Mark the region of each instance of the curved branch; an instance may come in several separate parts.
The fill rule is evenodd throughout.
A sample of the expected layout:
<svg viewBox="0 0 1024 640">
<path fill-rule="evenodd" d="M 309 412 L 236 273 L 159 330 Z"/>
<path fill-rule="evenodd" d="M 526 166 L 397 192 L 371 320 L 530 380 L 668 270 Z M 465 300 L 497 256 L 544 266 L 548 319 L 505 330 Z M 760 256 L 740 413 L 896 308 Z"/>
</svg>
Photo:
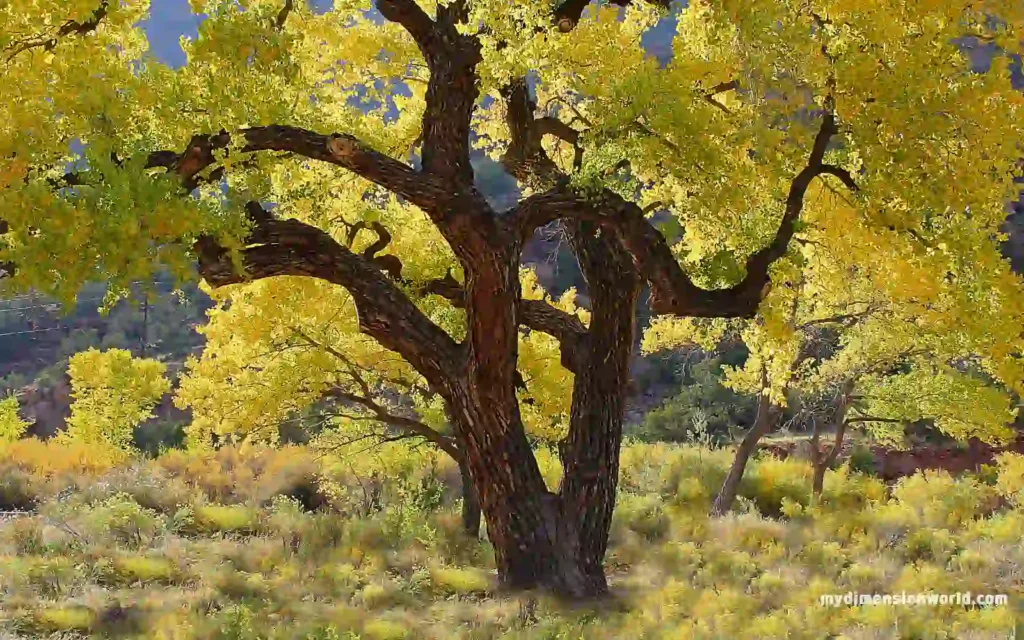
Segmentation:
<svg viewBox="0 0 1024 640">
<path fill-rule="evenodd" d="M 461 461 L 463 457 L 462 452 L 457 446 L 455 440 L 438 432 L 419 420 L 393 414 L 370 398 L 333 389 L 328 395 L 332 398 L 359 405 L 369 410 L 373 415 L 373 419 L 404 432 L 427 440 L 449 455 L 457 461 Z"/>
<path fill-rule="evenodd" d="M 433 390 L 442 393 L 448 381 L 457 375 L 460 349 L 450 336 L 427 318 L 404 293 L 371 262 L 353 253 L 321 230 L 296 220 L 267 220 L 254 227 L 248 240 L 250 244 L 235 255 L 208 237 L 200 238 L 193 247 L 199 259 L 199 273 L 214 287 L 285 275 L 314 277 L 346 288 L 355 302 L 361 331 L 377 340 L 382 346 L 401 355 L 427 380 Z M 242 269 L 236 268 L 236 256 Z"/>
<path fill-rule="evenodd" d="M 193 136 L 185 152 L 159 151 L 148 154 L 146 168 L 164 167 L 178 174 L 187 188 L 193 188 L 198 184 L 197 175 L 217 161 L 215 151 L 228 149 L 234 135 L 242 136 L 241 152 L 246 153 L 265 151 L 286 152 L 340 166 L 382 187 L 423 208 L 435 208 L 450 199 L 450 195 L 438 181 L 387 155 L 370 148 L 352 136 L 345 134 L 324 135 L 296 127 L 277 125 L 241 129 L 236 135 L 224 131 L 218 134 Z"/>
<path fill-rule="evenodd" d="M 782 218 L 775 236 L 769 245 L 750 256 L 746 262 L 746 275 L 740 283 L 726 289 L 706 290 L 696 286 L 677 261 L 664 237 L 648 222 L 639 206 L 606 189 L 599 197 L 587 201 L 561 186 L 556 186 L 547 192 L 524 200 L 510 214 L 511 224 L 522 237 L 528 237 L 538 227 L 569 217 L 599 221 L 603 226 L 617 232 L 632 255 L 637 267 L 651 285 L 651 308 L 654 313 L 698 317 L 752 317 L 770 288 L 769 267 L 786 253 L 795 231 L 795 223 L 803 209 L 805 195 L 813 179 L 822 174 L 835 175 L 855 186 L 849 174 L 843 170 L 823 163 L 824 155 L 832 136 L 839 132 L 833 114 L 825 113 L 806 166 L 792 181 Z"/>
<path fill-rule="evenodd" d="M 47 51 L 51 51 L 56 48 L 61 38 L 69 36 L 84 36 L 96 30 L 101 22 L 106 18 L 109 10 L 109 0 L 102 0 L 98 7 L 93 11 L 89 18 L 81 22 L 70 20 L 66 21 L 56 32 L 53 36 L 40 36 L 16 42 L 9 47 L 10 51 L 6 60 L 8 62 L 25 51 L 37 48 L 42 48 Z"/>
<path fill-rule="evenodd" d="M 419 420 L 391 413 L 383 406 L 373 399 L 374 393 L 362 374 L 359 367 L 341 352 L 329 345 L 319 342 L 300 330 L 293 328 L 294 333 L 313 347 L 324 350 L 342 363 L 359 389 L 362 395 L 346 392 L 337 388 L 331 389 L 327 395 L 334 399 L 345 401 L 362 406 L 372 412 L 377 420 L 384 424 L 423 438 L 431 442 L 450 455 L 457 461 L 461 461 L 461 452 L 457 447 L 454 439 L 438 432 Z"/>
</svg>

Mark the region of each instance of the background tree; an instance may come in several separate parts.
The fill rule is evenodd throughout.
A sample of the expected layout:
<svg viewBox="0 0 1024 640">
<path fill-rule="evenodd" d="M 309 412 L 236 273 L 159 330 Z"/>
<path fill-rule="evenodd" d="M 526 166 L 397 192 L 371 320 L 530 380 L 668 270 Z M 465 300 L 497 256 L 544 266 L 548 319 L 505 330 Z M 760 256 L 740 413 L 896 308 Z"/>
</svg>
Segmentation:
<svg viewBox="0 0 1024 640">
<path fill-rule="evenodd" d="M 999 357 L 1006 345 L 991 338 L 994 331 L 1010 337 L 1013 331 L 1005 317 L 989 317 L 991 325 L 965 324 L 961 319 L 971 314 L 977 300 L 952 287 L 937 287 L 922 305 L 921 293 L 908 286 L 879 290 L 870 270 L 853 256 L 830 251 L 814 230 L 807 231 L 803 250 L 785 265 L 790 271 L 788 286 L 773 300 L 782 310 L 765 304 L 755 319 L 724 322 L 662 321 L 648 334 L 645 349 L 651 350 L 695 341 L 709 346 L 722 339 L 741 338 L 751 354 L 741 366 L 724 367 L 724 385 L 739 392 L 760 397 L 757 418 L 738 447 L 733 465 L 712 507 L 712 513 L 723 514 L 732 508 L 745 467 L 761 438 L 779 423 L 788 405 L 794 420 L 812 423 L 813 495 L 821 493 L 825 470 L 836 461 L 848 424 L 864 424 L 879 439 L 902 438 L 905 424 L 931 419 L 940 431 L 962 442 L 973 437 L 1001 443 L 1013 438 L 1010 426 L 1016 415 L 1012 394 L 1021 392 L 1020 379 L 999 379 L 983 364 Z M 836 439 L 826 453 L 818 448 L 823 423 L 829 423 Z M 808 208 L 844 206 L 825 200 Z M 1017 300 L 1000 311 L 1018 308 Z"/>
<path fill-rule="evenodd" d="M 122 457 L 132 449 L 132 438 L 135 427 L 153 416 L 152 409 L 170 389 L 170 383 L 164 375 L 165 365 L 152 359 L 134 358 L 129 351 L 118 349 L 103 351 L 92 349 L 71 356 L 68 372 L 71 382 L 73 401 L 67 427 L 58 437 L 62 439 L 92 445 L 98 458 L 109 456 L 115 458 Z"/>
<path fill-rule="evenodd" d="M 36 0 L 33 11 L 5 11 L 2 26 L 7 93 L 0 134 L 5 271 L 12 291 L 35 288 L 71 299 L 83 282 L 99 278 L 122 284 L 145 279 L 159 267 L 184 276 L 193 257 L 205 282 L 215 287 L 280 276 L 313 277 L 348 290 L 362 332 L 402 358 L 439 397 L 469 462 L 503 584 L 514 587 L 542 586 L 574 597 L 606 592 L 602 563 L 615 496 L 624 399 L 634 341 L 636 300 L 649 284 L 651 314 L 702 318 L 777 317 L 785 303 L 795 236 L 816 232 L 831 250 L 849 253 L 871 268 L 878 287 L 905 286 L 926 303 L 947 286 L 982 310 L 957 319 L 968 332 L 998 318 L 987 334 L 985 370 L 1002 380 L 1021 381 L 1019 288 L 995 242 L 1019 152 L 1022 97 L 1010 89 L 1007 60 L 999 57 L 988 74 L 974 74 L 953 40 L 966 34 L 982 36 L 1008 52 L 1018 51 L 1024 9 L 1001 1 L 920 3 L 866 10 L 860 2 L 693 2 L 678 14 L 672 61 L 662 66 L 637 45 L 670 2 L 499 2 L 458 0 L 425 8 L 412 0 L 338 1 L 333 13 L 317 14 L 298 2 L 194 0 L 193 7 L 209 16 L 186 49 L 188 65 L 176 71 L 149 60 L 139 24 L 146 3 Z M 559 449 L 565 477 L 557 491 L 547 489 L 531 451 L 518 394 L 520 325 L 558 339 L 562 364 L 574 374 L 569 426 Z M 522 246 L 538 228 L 560 222 L 580 265 L 592 316 L 588 325 L 542 301 L 522 299 L 519 268 Z M 343 240 L 351 225 L 371 220 L 389 202 L 429 220 L 418 248 L 449 267 L 426 282 L 398 269 L 411 259 L 400 250 L 356 254 Z M 520 182 L 526 196 L 508 211 L 497 212 L 473 185 L 472 145 L 487 149 Z M 450 335 L 409 289 L 435 290 L 464 316 L 465 335 Z M 850 201 L 846 209 L 805 208 L 822 183 Z M 685 234 L 673 244 L 645 216 L 666 208 Z M 348 193 L 360 193 L 364 208 L 353 211 Z"/>
<path fill-rule="evenodd" d="M 23 436 L 30 424 L 21 417 L 19 410 L 19 403 L 16 396 L 11 395 L 0 401 L 0 444 L 10 443 L 19 439 Z"/>
</svg>

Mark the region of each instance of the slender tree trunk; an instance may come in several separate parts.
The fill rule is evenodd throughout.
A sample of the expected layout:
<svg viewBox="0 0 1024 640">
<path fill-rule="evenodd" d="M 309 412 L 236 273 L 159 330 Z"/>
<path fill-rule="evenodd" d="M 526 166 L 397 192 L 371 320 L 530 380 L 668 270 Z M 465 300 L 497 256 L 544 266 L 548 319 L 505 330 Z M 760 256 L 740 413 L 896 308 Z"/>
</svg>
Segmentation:
<svg viewBox="0 0 1024 640">
<path fill-rule="evenodd" d="M 843 383 L 842 387 L 835 401 L 832 419 L 835 433 L 834 441 L 827 454 L 823 454 L 819 451 L 818 442 L 818 424 L 816 420 L 812 440 L 812 462 L 814 466 L 812 481 L 812 501 L 818 502 L 823 491 L 824 476 L 827 470 L 833 466 L 843 445 L 847 423 L 846 417 L 855 383 L 852 379 Z"/>
<path fill-rule="evenodd" d="M 811 461 L 813 470 L 812 483 L 812 501 L 816 503 L 823 489 L 823 480 L 826 468 L 825 459 L 827 456 L 822 454 L 820 447 L 820 423 L 816 416 L 813 420 L 813 427 L 810 445 L 811 451 Z"/>
<path fill-rule="evenodd" d="M 712 515 L 720 516 L 728 512 L 732 509 L 745 468 L 750 457 L 756 449 L 759 441 L 774 425 L 781 413 L 779 409 L 771 404 L 766 392 L 762 391 L 759 401 L 758 412 L 755 419 L 755 423 L 739 445 L 732 465 L 725 481 L 714 501 L 710 511 Z"/>
<path fill-rule="evenodd" d="M 846 422 L 844 421 L 836 425 L 835 439 L 827 454 L 819 455 L 816 451 L 814 462 L 814 472 L 812 480 L 812 496 L 815 502 L 819 501 L 823 490 L 823 482 L 826 471 L 834 465 L 843 444 L 846 426 Z"/>
<path fill-rule="evenodd" d="M 847 423 L 843 418 L 835 427 L 835 439 L 827 454 L 821 455 L 816 449 L 814 455 L 814 473 L 812 481 L 812 495 L 814 500 L 818 501 L 823 491 L 823 482 L 826 471 L 833 466 L 843 445 Z"/>
</svg>

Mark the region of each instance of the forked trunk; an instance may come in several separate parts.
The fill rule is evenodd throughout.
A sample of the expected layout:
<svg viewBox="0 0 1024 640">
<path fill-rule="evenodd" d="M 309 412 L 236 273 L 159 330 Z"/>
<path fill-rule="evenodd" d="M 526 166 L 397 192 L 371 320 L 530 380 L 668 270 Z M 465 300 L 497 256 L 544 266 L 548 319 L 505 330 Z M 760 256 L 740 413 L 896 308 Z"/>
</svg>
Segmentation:
<svg viewBox="0 0 1024 640">
<path fill-rule="evenodd" d="M 516 322 L 500 323 L 507 292 L 518 295 L 518 273 L 499 266 L 475 272 L 489 275 L 488 281 L 471 279 L 467 291 L 486 291 L 486 304 L 470 304 L 471 346 L 474 353 L 491 357 L 471 357 L 467 380 L 450 388 L 447 399 L 487 525 L 488 536 L 494 548 L 499 580 L 503 587 L 516 590 L 540 588 L 574 599 L 602 596 L 608 591 L 602 566 L 615 501 L 624 404 L 634 339 L 634 313 L 641 282 L 626 251 L 585 225 L 569 229 L 592 299 L 591 328 L 579 342 L 572 367 L 576 373 L 569 432 L 560 449 L 565 474 L 557 495 L 548 490 L 527 440 L 515 393 Z"/>
<path fill-rule="evenodd" d="M 832 419 L 834 426 L 834 441 L 826 454 L 819 449 L 819 435 L 818 422 L 815 421 L 812 436 L 812 462 L 813 466 L 812 489 L 812 501 L 816 503 L 820 500 L 823 489 L 824 478 L 826 471 L 834 465 L 843 446 L 847 423 L 846 418 L 855 384 L 854 378 L 845 381 L 834 401 Z"/>
<path fill-rule="evenodd" d="M 516 390 L 517 381 L 519 280 L 517 252 L 496 250 L 482 241 L 478 251 L 472 254 L 473 264 L 466 271 L 466 304 L 468 335 L 465 344 L 465 377 L 449 381 L 445 394 L 448 411 L 459 438 L 487 526 L 488 536 L 494 549 L 499 581 L 503 587 L 516 590 L 539 588 L 577 599 L 593 595 L 574 551 L 573 533 L 564 527 L 559 498 L 548 491 L 528 441 L 520 413 Z"/>
<path fill-rule="evenodd" d="M 745 436 L 737 449 L 733 463 L 723 484 L 711 507 L 711 514 L 718 516 L 726 514 L 732 509 L 747 462 L 757 447 L 759 441 L 774 425 L 780 414 L 778 408 L 771 405 L 766 392 L 762 392 L 759 402 L 758 411 L 755 423 Z"/>
<path fill-rule="evenodd" d="M 499 408 L 471 400 L 467 396 L 454 413 L 462 422 L 469 468 L 487 526 L 487 533 L 494 550 L 500 586 L 510 590 L 545 589 L 574 599 L 595 595 L 571 550 L 573 545 L 563 529 L 558 497 L 548 491 L 517 414 L 513 420 Z"/>
</svg>

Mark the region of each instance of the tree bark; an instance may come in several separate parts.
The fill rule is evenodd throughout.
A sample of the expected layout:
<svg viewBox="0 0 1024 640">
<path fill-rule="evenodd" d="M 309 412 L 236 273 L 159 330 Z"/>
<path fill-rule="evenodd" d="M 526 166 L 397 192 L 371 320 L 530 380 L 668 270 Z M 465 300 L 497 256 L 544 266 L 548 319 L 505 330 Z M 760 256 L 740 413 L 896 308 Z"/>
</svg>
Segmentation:
<svg viewBox="0 0 1024 640">
<path fill-rule="evenodd" d="M 544 589 L 573 598 L 590 596 L 591 591 L 583 572 L 577 564 L 568 541 L 560 534 L 558 497 L 548 491 L 526 437 L 516 406 L 514 413 L 479 399 L 474 392 L 457 395 L 451 403 L 453 419 L 458 420 L 463 433 L 468 465 L 487 526 L 488 536 L 494 548 L 499 584 L 510 590 Z"/>
<path fill-rule="evenodd" d="M 459 463 L 461 486 L 462 508 L 461 514 L 463 530 L 468 535 L 474 538 L 479 538 L 482 519 L 482 514 L 478 495 L 467 463 L 460 461 Z"/>
<path fill-rule="evenodd" d="M 758 411 L 755 423 L 739 445 L 733 463 L 721 489 L 715 499 L 710 510 L 711 515 L 720 516 L 726 514 L 732 509 L 745 468 L 750 457 L 756 449 L 759 441 L 774 425 L 781 414 L 781 410 L 771 404 L 766 392 L 762 391 L 759 401 Z"/>
<path fill-rule="evenodd" d="M 846 417 L 855 383 L 851 380 L 844 383 L 835 401 L 833 420 L 835 433 L 834 441 L 827 454 L 822 455 L 818 446 L 818 432 L 817 421 L 812 438 L 812 461 L 813 465 L 812 490 L 812 500 L 817 502 L 822 494 L 824 477 L 826 470 L 833 466 L 843 445 L 847 423 Z"/>
<path fill-rule="evenodd" d="M 582 364 L 576 372 L 568 435 L 560 444 L 560 455 L 564 470 L 560 494 L 563 522 L 567 528 L 565 536 L 572 544 L 571 551 L 587 580 L 590 593 L 597 595 L 608 591 L 603 565 L 617 492 L 622 425 L 635 337 L 635 310 L 642 283 L 629 254 L 618 240 L 600 232 L 596 223 L 577 222 L 566 226 L 591 298 L 591 325 L 581 354 Z"/>
</svg>

